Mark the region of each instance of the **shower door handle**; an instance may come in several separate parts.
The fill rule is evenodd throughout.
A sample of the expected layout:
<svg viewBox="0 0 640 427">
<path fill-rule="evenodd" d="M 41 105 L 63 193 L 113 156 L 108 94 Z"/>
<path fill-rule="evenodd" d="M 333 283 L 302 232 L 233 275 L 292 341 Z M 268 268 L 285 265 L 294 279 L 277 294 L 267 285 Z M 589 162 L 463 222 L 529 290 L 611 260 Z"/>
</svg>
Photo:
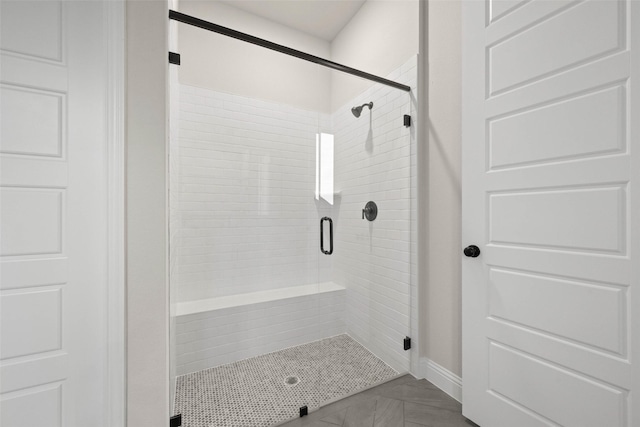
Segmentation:
<svg viewBox="0 0 640 427">
<path fill-rule="evenodd" d="M 326 255 L 331 255 L 333 252 L 333 222 L 331 218 L 327 217 L 323 217 L 320 221 L 320 247 L 322 252 Z M 329 249 L 328 251 L 324 249 L 324 224 L 325 220 L 329 222 Z"/>
</svg>

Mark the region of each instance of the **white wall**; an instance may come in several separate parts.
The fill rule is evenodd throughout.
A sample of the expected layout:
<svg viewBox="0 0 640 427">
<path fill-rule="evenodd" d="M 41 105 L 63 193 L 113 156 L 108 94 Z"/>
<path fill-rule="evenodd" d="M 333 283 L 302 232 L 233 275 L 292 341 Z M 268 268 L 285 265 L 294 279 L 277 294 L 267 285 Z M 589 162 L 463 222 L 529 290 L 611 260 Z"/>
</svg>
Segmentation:
<svg viewBox="0 0 640 427">
<path fill-rule="evenodd" d="M 372 82 L 316 65 L 305 61 L 179 23 L 181 57 L 180 80 L 183 84 L 283 103 L 302 108 L 324 112 L 334 111 L 346 102 L 371 86 Z M 351 20 L 331 42 L 304 33 L 233 7 L 228 4 L 216 1 L 182 0 L 179 6 L 181 12 L 324 58 L 376 75 L 385 76 L 418 53 L 418 0 L 368 0 Z"/>
<path fill-rule="evenodd" d="M 331 43 L 331 60 L 378 76 L 384 77 L 402 65 L 410 58 L 418 53 L 419 43 L 419 2 L 415 0 L 368 0 Z M 331 103 L 333 111 L 349 100 L 375 83 L 339 72 L 332 72 L 331 90 L 332 98 Z"/>
<path fill-rule="evenodd" d="M 428 85 L 428 108 L 421 116 L 425 126 L 425 138 L 428 150 L 420 159 L 428 162 L 422 177 L 426 182 L 426 211 L 424 235 L 426 242 L 421 259 L 425 266 L 420 298 L 421 355 L 456 375 L 461 376 L 461 150 L 461 28 L 460 1 L 429 1 L 428 6 L 428 23 L 424 33 L 427 55 L 423 59 L 423 67 L 428 70 L 424 80 Z"/>
<path fill-rule="evenodd" d="M 283 103 L 309 110 L 328 112 L 330 103 L 330 73 L 324 67 L 287 55 L 184 24 L 179 24 L 179 35 L 181 60 L 180 80 L 183 84 Z M 330 44 L 326 41 L 254 15 L 217 1 L 180 0 L 179 10 L 184 13 L 295 49 L 325 58 L 330 57 Z"/>
<path fill-rule="evenodd" d="M 328 281 L 328 264 L 319 260 L 319 210 L 314 198 L 315 182 L 315 146 L 317 132 L 330 130 L 328 115 L 276 103 L 185 85 L 180 85 L 180 132 L 178 152 L 177 186 L 172 189 L 176 203 L 174 215 L 179 216 L 179 241 L 172 255 L 176 263 L 173 277 L 179 302 L 218 297 Z"/>
<path fill-rule="evenodd" d="M 127 93 L 126 97 L 127 119 L 126 137 L 127 147 L 127 199 L 126 203 L 127 255 L 127 425 L 134 427 L 154 427 L 167 425 L 167 418 L 170 411 L 169 400 L 168 328 L 169 322 L 167 268 L 167 118 L 167 20 L 168 10 L 166 1 L 128 1 L 126 5 L 127 39 L 126 43 L 127 69 Z"/>
</svg>

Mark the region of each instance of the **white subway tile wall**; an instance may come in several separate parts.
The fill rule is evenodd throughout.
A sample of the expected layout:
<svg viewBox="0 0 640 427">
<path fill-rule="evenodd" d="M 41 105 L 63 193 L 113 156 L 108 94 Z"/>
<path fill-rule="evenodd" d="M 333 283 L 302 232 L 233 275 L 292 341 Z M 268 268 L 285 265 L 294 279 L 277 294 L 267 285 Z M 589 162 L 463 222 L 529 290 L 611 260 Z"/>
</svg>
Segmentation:
<svg viewBox="0 0 640 427">
<path fill-rule="evenodd" d="M 399 372 L 409 370 L 409 353 L 402 349 L 402 338 L 411 332 L 410 301 L 416 299 L 415 258 L 411 257 L 415 219 L 415 128 L 403 127 L 403 114 L 415 114 L 415 89 L 412 94 L 377 84 L 330 115 L 189 86 L 181 85 L 179 143 L 177 168 L 177 208 L 172 210 L 179 218 L 178 237 L 170 255 L 175 258 L 172 286 L 177 286 L 177 302 L 181 302 L 333 281 L 347 289 L 339 292 L 250 305 L 178 317 L 178 375 L 346 332 Z M 335 135 L 335 205 L 315 201 L 315 142 L 318 131 Z M 334 254 L 328 257 L 319 251 L 319 219 L 326 215 L 334 219 Z M 417 61 L 414 57 L 387 77 L 415 88 L 417 80 Z M 362 210 L 368 200 L 376 201 L 379 211 L 376 221 L 361 220 Z M 364 109 L 359 119 L 350 114 L 352 106 L 374 101 L 373 110 Z"/>
<path fill-rule="evenodd" d="M 329 128 L 329 116 L 273 103 L 182 85 L 181 90 L 178 208 L 181 217 L 180 242 L 176 252 L 177 265 L 175 278 L 177 282 L 179 302 L 259 291 L 327 281 L 327 274 L 321 277 L 319 267 L 319 218 L 314 198 L 315 184 L 315 148 L 316 134 Z"/>
</svg>

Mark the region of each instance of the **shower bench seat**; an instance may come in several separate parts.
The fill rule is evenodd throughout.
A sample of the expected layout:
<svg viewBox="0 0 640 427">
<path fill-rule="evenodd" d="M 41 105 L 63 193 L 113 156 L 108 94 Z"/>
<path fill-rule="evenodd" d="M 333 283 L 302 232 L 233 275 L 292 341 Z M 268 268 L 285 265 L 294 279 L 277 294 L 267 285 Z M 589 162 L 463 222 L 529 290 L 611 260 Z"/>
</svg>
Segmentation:
<svg viewBox="0 0 640 427">
<path fill-rule="evenodd" d="M 342 286 L 329 281 L 324 283 L 304 285 L 235 295 L 192 301 L 176 303 L 176 316 L 183 316 L 211 311 L 261 303 L 324 293 L 340 291 L 346 289 Z"/>
<path fill-rule="evenodd" d="M 181 375 L 225 364 L 340 334 L 345 333 L 345 287 L 332 282 L 326 282 L 215 298 L 178 303 L 173 307 L 175 315 L 176 359 L 176 374 Z"/>
</svg>

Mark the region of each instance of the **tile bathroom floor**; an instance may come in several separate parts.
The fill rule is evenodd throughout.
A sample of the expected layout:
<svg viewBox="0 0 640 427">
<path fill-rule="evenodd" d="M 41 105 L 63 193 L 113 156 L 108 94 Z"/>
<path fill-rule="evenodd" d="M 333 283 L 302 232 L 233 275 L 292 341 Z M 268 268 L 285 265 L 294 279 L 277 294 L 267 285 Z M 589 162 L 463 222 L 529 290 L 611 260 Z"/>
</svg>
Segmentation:
<svg viewBox="0 0 640 427">
<path fill-rule="evenodd" d="M 185 375 L 177 377 L 175 413 L 182 414 L 184 427 L 268 427 L 284 420 L 290 420 L 299 414 L 300 407 L 307 406 L 312 410 L 325 403 L 397 377 L 398 373 L 346 334 L 329 338 Z"/>
<path fill-rule="evenodd" d="M 280 427 L 422 427 L 472 427 L 477 425 L 461 416 L 461 404 L 425 380 L 418 380 L 410 375 L 405 375 L 378 386 L 325 406 L 311 413 L 307 416 L 281 424 Z"/>
</svg>

